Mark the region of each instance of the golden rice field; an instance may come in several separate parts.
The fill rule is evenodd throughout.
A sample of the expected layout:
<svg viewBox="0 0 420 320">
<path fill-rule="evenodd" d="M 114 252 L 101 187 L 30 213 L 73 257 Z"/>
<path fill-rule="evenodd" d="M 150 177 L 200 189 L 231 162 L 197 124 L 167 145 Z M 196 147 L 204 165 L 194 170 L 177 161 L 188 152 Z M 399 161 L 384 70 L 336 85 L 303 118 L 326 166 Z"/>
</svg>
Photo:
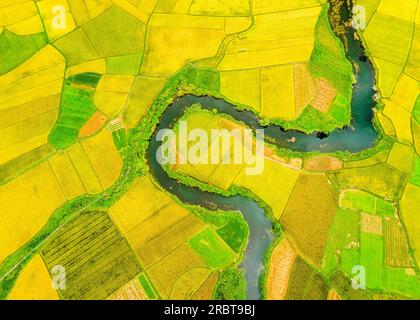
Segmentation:
<svg viewBox="0 0 420 320">
<path fill-rule="evenodd" d="M 218 296 L 232 297 L 243 287 L 244 275 L 226 279 L 226 274 L 237 269 L 246 254 L 246 237 L 236 251 L 226 239 L 228 213 L 211 213 L 187 206 L 158 184 L 144 158 L 153 131 L 165 106 L 184 94 L 214 95 L 258 116 L 262 125 L 274 123 L 304 131 L 328 131 L 350 122 L 350 103 L 356 72 L 345 54 L 345 44 L 334 34 L 326 0 L 1 0 L 0 11 L 0 298 L 37 300 L 74 299 L 143 300 L 172 299 L 211 299 Z M 354 0 L 366 10 L 366 28 L 357 32 L 375 69 L 378 104 L 374 108 L 374 122 L 381 140 L 374 148 L 354 156 L 347 153 L 304 154 L 271 145 L 266 141 L 263 152 L 255 157 L 264 165 L 258 175 L 248 175 L 249 164 L 234 163 L 234 149 L 224 150 L 213 164 L 178 163 L 164 168 L 171 175 L 220 193 L 243 192 L 261 204 L 275 225 L 277 244 L 266 258 L 261 292 L 266 299 L 420 299 L 420 219 L 418 213 L 420 198 L 420 0 Z M 194 107 L 185 117 L 189 130 L 236 129 L 242 133 L 247 126 L 226 116 Z M 366 266 L 367 290 L 353 291 L 350 278 L 354 265 Z M 67 290 L 52 287 L 53 266 L 65 265 L 67 272 Z M 222 144 L 216 138 L 203 148 L 205 157 Z M 175 147 L 176 158 L 182 161 L 183 151 Z M 220 164 L 221 159 L 230 159 L 230 164 Z"/>
</svg>

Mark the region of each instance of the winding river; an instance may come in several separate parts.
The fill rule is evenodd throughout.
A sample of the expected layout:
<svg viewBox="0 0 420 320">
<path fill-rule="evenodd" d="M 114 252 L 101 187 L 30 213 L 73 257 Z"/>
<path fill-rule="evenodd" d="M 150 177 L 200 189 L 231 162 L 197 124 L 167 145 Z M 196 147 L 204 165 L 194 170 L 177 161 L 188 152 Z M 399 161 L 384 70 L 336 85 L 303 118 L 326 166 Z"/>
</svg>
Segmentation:
<svg viewBox="0 0 420 320">
<path fill-rule="evenodd" d="M 265 137 L 270 137 L 277 146 L 303 152 L 311 151 L 326 152 L 342 151 L 357 152 L 372 147 L 377 139 L 377 134 L 372 123 L 374 102 L 372 97 L 375 93 L 373 89 L 375 82 L 373 66 L 364 56 L 364 50 L 360 41 L 354 40 L 354 29 L 348 28 L 347 36 L 349 45 L 347 56 L 357 67 L 356 82 L 353 88 L 353 94 L 351 103 L 352 117 L 351 125 L 342 129 L 336 130 L 327 136 L 318 133 L 308 134 L 292 130 L 286 131 L 277 126 L 260 127 L 259 118 L 249 111 L 240 111 L 233 105 L 223 100 L 207 96 L 202 97 L 187 95 L 177 99 L 166 110 L 150 141 L 147 157 L 148 164 L 154 177 L 162 187 L 185 203 L 202 206 L 209 209 L 240 210 L 249 226 L 250 234 L 248 243 L 243 260 L 240 266 L 244 269 L 247 282 L 247 299 L 254 300 L 261 298 L 259 279 L 264 270 L 263 260 L 265 252 L 274 240 L 272 229 L 273 225 L 263 209 L 254 201 L 242 196 L 225 197 L 188 186 L 170 178 L 158 162 L 156 158 L 156 152 L 160 144 L 156 139 L 156 134 L 160 129 L 171 128 L 190 106 L 199 103 L 203 108 L 211 110 L 215 109 L 247 124 L 251 129 L 264 129 Z M 297 140 L 293 143 L 289 142 L 292 137 Z"/>
</svg>

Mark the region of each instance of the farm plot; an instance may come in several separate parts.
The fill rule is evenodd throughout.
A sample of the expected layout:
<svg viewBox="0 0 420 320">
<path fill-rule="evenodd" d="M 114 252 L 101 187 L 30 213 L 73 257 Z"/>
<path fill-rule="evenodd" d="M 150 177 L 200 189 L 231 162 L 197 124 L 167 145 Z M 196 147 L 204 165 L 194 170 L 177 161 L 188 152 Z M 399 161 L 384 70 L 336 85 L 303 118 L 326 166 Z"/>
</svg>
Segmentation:
<svg viewBox="0 0 420 320">
<path fill-rule="evenodd" d="M 410 243 L 414 251 L 414 255 L 417 262 L 420 261 L 420 227 L 418 211 L 418 204 L 420 200 L 420 188 L 410 183 L 408 183 L 399 204 L 400 204 L 401 215 L 407 230 L 408 235 Z"/>
<path fill-rule="evenodd" d="M 151 267 L 146 270 L 151 280 L 162 298 L 167 299 L 170 297 L 171 291 L 178 278 L 182 276 L 186 272 L 194 267 L 199 268 L 206 268 L 206 264 L 200 256 L 187 244 L 183 244 L 171 252 Z M 178 289 L 191 295 L 192 291 L 197 290 L 204 281 L 206 277 L 202 272 L 198 272 L 198 273 L 193 281 L 182 281 Z"/>
<path fill-rule="evenodd" d="M 132 280 L 123 286 L 107 298 L 109 300 L 148 300 L 148 296 L 143 288 L 140 283 L 140 281 L 137 277 Z"/>
<path fill-rule="evenodd" d="M 179 300 L 188 300 L 192 298 L 192 297 L 211 273 L 212 272 L 210 269 L 201 267 L 196 267 L 188 270 L 177 279 L 171 291 L 170 299 Z"/>
<path fill-rule="evenodd" d="M 215 55 L 225 35 L 224 22 L 224 18 L 214 17 L 183 15 L 154 14 L 149 23 L 146 40 L 146 50 L 143 64 L 140 71 L 144 75 L 167 76 L 177 71 L 188 62 L 199 59 L 211 57 Z M 177 53 L 175 56 L 173 52 Z"/>
<path fill-rule="evenodd" d="M 219 67 L 221 71 L 230 70 L 247 69 L 284 64 L 295 62 L 308 61 L 312 51 L 314 43 L 314 28 L 321 9 L 320 5 L 312 8 L 306 8 L 295 10 L 272 13 L 255 16 L 254 26 L 250 30 L 243 33 L 239 38 L 234 40 L 229 44 L 224 57 Z"/>
<path fill-rule="evenodd" d="M 295 260 L 293 266 L 285 299 L 288 300 L 326 300 L 328 293 L 328 286 L 322 276 L 320 275 L 308 264 L 299 256 Z"/>
<path fill-rule="evenodd" d="M 18 67 L 0 77 L 0 116 L 2 120 L 0 127 L 0 164 L 3 164 L 48 143 L 47 137 L 57 117 L 61 89 L 63 80 L 65 63 L 60 54 L 51 46 L 47 46 Z"/>
<path fill-rule="evenodd" d="M 56 300 L 59 298 L 57 292 L 53 287 L 49 272 L 46 267 L 42 259 L 39 255 L 35 255 L 19 276 L 18 280 L 11 291 L 8 296 L 8 300 Z"/>
<path fill-rule="evenodd" d="M 221 0 L 211 1 L 213 0 L 193 0 L 190 7 L 189 12 L 190 14 L 195 15 L 223 16 L 248 16 L 250 13 L 250 6 L 249 1 L 245 0 L 232 0 L 228 2 Z"/>
<path fill-rule="evenodd" d="M 135 127 L 140 119 L 145 115 L 151 105 L 166 81 L 166 78 L 152 78 L 140 76 L 136 77 L 132 85 L 132 89 L 129 94 L 128 98 L 127 103 L 122 110 L 122 116 L 124 124 L 130 128 Z"/>
<path fill-rule="evenodd" d="M 109 117 L 113 117 L 117 116 L 125 105 L 134 80 L 134 76 L 128 75 L 104 75 L 99 82 L 97 89 L 94 96 L 94 102 L 96 107 L 103 113 Z"/>
<path fill-rule="evenodd" d="M 207 228 L 202 231 L 189 240 L 189 243 L 192 247 L 206 262 L 210 268 L 215 269 L 221 269 L 225 267 L 229 264 L 234 260 L 235 255 L 231 248 L 210 228 Z"/>
<path fill-rule="evenodd" d="M 153 183 L 147 175 L 138 179 L 129 190 L 110 210 L 111 215 L 121 230 L 125 233 L 150 217 L 154 213 L 161 209 L 165 206 L 169 204 L 172 200 L 167 194 L 159 190 Z"/>
<path fill-rule="evenodd" d="M 287 289 L 290 276 L 296 255 L 296 253 L 287 238 L 284 238 L 280 243 L 273 251 L 270 260 L 268 279 L 267 292 L 267 298 L 271 300 L 283 300 L 286 294 Z"/>
<path fill-rule="evenodd" d="M 299 176 L 299 171 L 289 168 L 278 163 L 264 158 L 264 170 L 262 174 L 254 176 L 247 176 L 243 168 L 239 175 L 235 178 L 234 183 L 236 185 L 244 188 L 250 191 L 267 204 L 271 209 L 275 218 L 279 220 L 292 192 L 294 186 Z"/>
<path fill-rule="evenodd" d="M 353 187 L 366 190 L 388 199 L 397 199 L 401 194 L 401 187 L 406 179 L 406 175 L 385 164 L 380 163 L 369 167 L 361 168 L 345 169 L 331 175 L 337 182 L 340 188 Z"/>
<path fill-rule="evenodd" d="M 67 299 L 105 299 L 112 293 L 133 278 L 140 270 L 140 266 L 126 241 L 117 228 L 113 223 L 106 212 L 84 212 L 67 224 L 51 238 L 41 249 L 41 254 L 49 270 L 57 265 L 62 265 L 66 272 L 66 289 L 58 289 L 60 297 Z"/>
<path fill-rule="evenodd" d="M 59 116 L 57 121 L 49 136 L 49 140 L 52 145 L 58 149 L 65 149 L 67 148 L 76 141 L 82 128 L 95 112 L 96 109 L 93 103 L 93 95 L 97 84 L 101 76 L 99 74 L 91 73 L 83 73 L 72 76 L 65 81 L 62 96 Z"/>
<path fill-rule="evenodd" d="M 44 31 L 43 25 L 37 10 L 36 4 L 32 1 L 28 0 L 21 1 L 6 1 L 0 4 L 0 26 L 8 28 L 5 30 L 13 32 L 18 35 L 31 35 L 38 34 Z"/>
<path fill-rule="evenodd" d="M 45 225 L 53 212 L 59 207 L 65 203 L 66 199 L 54 174 L 48 163 L 44 162 L 32 170 L 22 175 L 16 179 L 0 187 L 0 219 L 2 222 L 0 225 L 0 241 L 2 244 L 0 247 L 0 262 L 27 242 Z"/>
<path fill-rule="evenodd" d="M 390 1 L 381 1 L 364 32 L 364 36 L 368 47 L 373 57 L 374 62 L 378 64 L 379 70 L 378 77 L 379 87 L 383 92 L 384 96 L 388 97 L 391 93 L 399 77 L 402 70 L 405 66 L 409 55 L 413 40 L 413 34 L 415 26 L 415 16 L 417 0 L 410 0 L 405 2 L 399 9 L 398 15 Z M 395 43 L 400 44 L 395 47 Z"/>
<path fill-rule="evenodd" d="M 396 219 L 391 218 L 389 219 L 384 219 L 384 233 L 385 255 L 385 265 L 390 267 L 409 268 L 413 267 L 413 261 L 409 253 L 409 249 L 405 235 L 403 231 L 402 226 L 400 221 Z"/>
<path fill-rule="evenodd" d="M 219 277 L 217 272 L 212 272 L 207 278 L 200 287 L 194 294 L 192 297 L 192 300 L 208 300 L 212 299 L 214 290 Z"/>
<path fill-rule="evenodd" d="M 160 260 L 172 251 L 184 243 L 186 243 L 189 239 L 202 230 L 205 226 L 199 219 L 192 215 L 190 215 L 176 223 L 168 229 L 163 232 L 143 245 L 136 248 L 136 252 L 140 259 L 143 265 L 147 268 L 151 266 Z"/>
<path fill-rule="evenodd" d="M 335 270 L 341 267 L 344 271 L 349 272 L 354 265 L 353 261 L 359 261 L 359 253 L 357 250 L 360 245 L 360 218 L 359 213 L 350 210 L 338 208 L 335 215 L 333 223 L 328 234 L 328 241 L 323 262 L 323 267 L 322 269 L 325 274 L 330 274 Z"/>
<path fill-rule="evenodd" d="M 0 50 L 2 53 L 2 62 L 0 65 L 0 75 L 7 73 L 27 60 L 43 47 L 46 45 L 47 40 L 44 33 L 38 33 L 30 35 L 19 35 L 7 29 L 0 33 Z"/>
<path fill-rule="evenodd" d="M 354 189 L 343 190 L 340 196 L 339 203 L 341 207 L 374 214 L 381 216 L 394 217 L 396 212 L 394 205 L 386 201 L 367 192 L 362 191 Z"/>
<path fill-rule="evenodd" d="M 96 174 L 104 190 L 112 186 L 119 177 L 123 166 L 122 160 L 114 142 L 112 135 L 108 130 L 104 128 L 96 135 L 80 141 L 80 143 Z"/>
<path fill-rule="evenodd" d="M 330 184 L 324 175 L 301 175 L 297 181 L 289 200 L 286 208 L 281 216 L 280 221 L 286 233 L 304 255 L 313 263 L 318 266 L 321 265 L 327 243 L 328 231 L 333 221 L 336 209 L 336 196 Z"/>
</svg>

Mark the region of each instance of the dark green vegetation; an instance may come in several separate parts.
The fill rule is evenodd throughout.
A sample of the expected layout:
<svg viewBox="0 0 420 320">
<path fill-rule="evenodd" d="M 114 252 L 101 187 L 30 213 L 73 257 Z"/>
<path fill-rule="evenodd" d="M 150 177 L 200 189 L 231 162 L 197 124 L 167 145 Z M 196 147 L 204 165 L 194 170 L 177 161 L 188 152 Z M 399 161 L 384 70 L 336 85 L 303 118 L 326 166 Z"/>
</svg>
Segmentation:
<svg viewBox="0 0 420 320">
<path fill-rule="evenodd" d="M 95 73 L 83 73 L 68 78 L 65 81 L 63 89 L 59 115 L 56 123 L 49 136 L 49 142 L 58 149 L 64 149 L 68 147 L 77 140 L 80 130 L 83 126 L 95 112 L 96 108 L 93 103 L 93 99 L 94 91 L 99 81 L 101 76 Z"/>
<path fill-rule="evenodd" d="M 139 277 L 139 280 L 141 285 L 145 291 L 148 297 L 152 300 L 157 299 L 157 296 L 154 289 L 153 289 L 151 284 L 147 277 L 143 274 L 142 273 Z"/>
<path fill-rule="evenodd" d="M 189 242 L 193 248 L 206 262 L 212 269 L 219 269 L 225 267 L 229 264 L 234 260 L 234 255 L 230 248 L 222 241 L 212 229 L 206 228 L 201 232 L 194 236 Z"/>
<path fill-rule="evenodd" d="M 41 250 L 41 254 L 49 270 L 57 265 L 65 266 L 66 276 L 66 289 L 58 290 L 60 296 L 65 299 L 104 299 L 139 273 L 140 267 L 125 239 L 111 220 L 106 212 L 84 212 L 66 225 L 45 243 Z"/>
<path fill-rule="evenodd" d="M 21 64 L 32 56 L 47 44 L 47 39 L 45 33 L 40 33 L 32 35 L 22 36 L 18 35 L 6 29 L 0 34 L 0 51 L 2 56 L 0 60 L 0 75 L 4 74 Z"/>
<path fill-rule="evenodd" d="M 1 183 L 5 183 L 9 179 L 18 175 L 38 162 L 43 161 L 45 158 L 54 153 L 55 149 L 49 144 L 45 144 L 26 153 L 0 166 L 0 179 Z"/>
<path fill-rule="evenodd" d="M 219 300 L 242 300 L 246 299 L 246 291 L 245 293 L 246 286 L 246 282 L 243 272 L 233 268 L 228 268 L 220 274 L 213 297 L 214 299 Z"/>
<path fill-rule="evenodd" d="M 328 293 L 328 286 L 323 277 L 301 258 L 298 256 L 295 260 L 293 267 L 291 276 L 289 280 L 289 284 L 286 295 L 285 300 L 326 300 Z"/>
</svg>

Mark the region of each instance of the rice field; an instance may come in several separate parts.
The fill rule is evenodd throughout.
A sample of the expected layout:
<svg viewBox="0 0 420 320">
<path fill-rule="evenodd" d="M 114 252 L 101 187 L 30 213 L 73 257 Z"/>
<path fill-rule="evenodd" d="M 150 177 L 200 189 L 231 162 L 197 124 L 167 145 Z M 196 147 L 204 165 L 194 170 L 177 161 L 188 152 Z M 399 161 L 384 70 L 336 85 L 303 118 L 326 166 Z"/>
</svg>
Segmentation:
<svg viewBox="0 0 420 320">
<path fill-rule="evenodd" d="M 107 212 L 84 212 L 65 226 L 52 237 L 48 241 L 41 250 L 41 255 L 49 270 L 58 265 L 64 266 L 66 275 L 66 288 L 58 290 L 59 296 L 64 299 L 74 300 L 79 299 L 105 299 L 140 272 L 140 265 L 128 244 L 116 226 L 110 218 Z"/>
</svg>

